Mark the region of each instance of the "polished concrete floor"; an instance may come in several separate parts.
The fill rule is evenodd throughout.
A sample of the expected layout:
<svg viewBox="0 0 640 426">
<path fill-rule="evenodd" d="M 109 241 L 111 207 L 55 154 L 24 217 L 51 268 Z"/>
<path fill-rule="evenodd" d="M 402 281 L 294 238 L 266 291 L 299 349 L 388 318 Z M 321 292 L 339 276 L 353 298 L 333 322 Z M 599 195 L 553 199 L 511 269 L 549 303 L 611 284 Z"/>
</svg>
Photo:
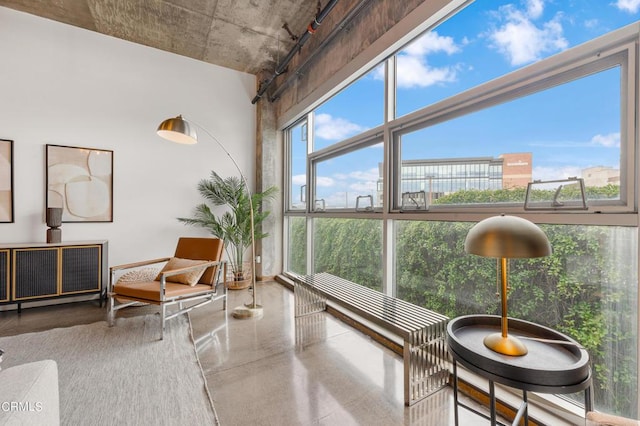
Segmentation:
<svg viewBox="0 0 640 426">
<path fill-rule="evenodd" d="M 229 292 L 228 312 L 223 311 L 221 301 L 190 312 L 196 346 L 220 423 L 226 425 L 429 425 L 445 426 L 454 424 L 452 388 L 445 388 L 411 407 L 403 405 L 403 370 L 401 357 L 326 313 L 315 314 L 296 323 L 293 317 L 293 293 L 278 283 L 259 283 L 257 296 L 264 309 L 264 317 L 257 319 L 235 319 L 231 314 L 234 308 L 250 301 L 252 297 L 247 290 Z M 106 311 L 93 301 L 54 306 L 26 309 L 19 315 L 15 312 L 0 312 L 0 336 L 17 334 L 104 320 Z M 464 409 L 460 409 L 460 425 L 488 425 L 489 421 Z M 156 307 L 145 307 L 122 311 L 125 316 L 146 313 Z"/>
</svg>

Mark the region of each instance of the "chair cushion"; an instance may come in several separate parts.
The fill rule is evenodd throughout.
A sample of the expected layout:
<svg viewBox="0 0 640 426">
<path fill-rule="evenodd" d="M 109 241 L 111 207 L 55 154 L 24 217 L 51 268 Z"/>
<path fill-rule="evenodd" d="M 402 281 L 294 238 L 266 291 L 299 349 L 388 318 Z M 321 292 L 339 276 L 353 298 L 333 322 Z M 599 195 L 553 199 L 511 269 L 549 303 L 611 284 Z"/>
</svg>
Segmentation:
<svg viewBox="0 0 640 426">
<path fill-rule="evenodd" d="M 145 282 L 119 282 L 114 287 L 114 293 L 119 296 L 129 297 L 135 299 L 141 299 L 151 301 L 160 302 L 160 281 L 147 281 Z M 185 297 L 204 292 L 211 291 L 214 287 L 204 284 L 197 284 L 193 286 L 188 286 L 183 284 L 171 282 L 166 282 L 165 293 L 165 300 L 180 297 Z"/>
<path fill-rule="evenodd" d="M 201 268 L 198 268 L 191 271 L 176 275 L 168 276 L 165 281 L 189 285 L 190 286 L 195 286 L 207 268 L 206 266 Z M 160 272 L 163 272 L 177 269 L 189 267 L 204 263 L 202 260 L 195 260 L 172 257 L 167 263 Z M 157 282 L 161 280 L 160 273 L 156 278 Z"/>
</svg>

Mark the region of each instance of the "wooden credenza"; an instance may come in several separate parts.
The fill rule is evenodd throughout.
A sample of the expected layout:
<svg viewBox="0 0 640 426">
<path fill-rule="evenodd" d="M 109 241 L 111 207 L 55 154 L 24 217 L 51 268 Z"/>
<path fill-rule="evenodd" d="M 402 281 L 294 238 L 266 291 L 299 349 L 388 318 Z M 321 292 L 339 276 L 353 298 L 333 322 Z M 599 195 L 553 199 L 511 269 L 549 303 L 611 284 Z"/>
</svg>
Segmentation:
<svg viewBox="0 0 640 426">
<path fill-rule="evenodd" d="M 17 304 L 19 312 L 23 303 L 44 299 L 53 299 L 68 296 L 77 296 L 98 294 L 102 300 L 108 277 L 108 241 L 76 241 L 57 243 L 34 243 L 0 244 L 0 304 Z"/>
</svg>

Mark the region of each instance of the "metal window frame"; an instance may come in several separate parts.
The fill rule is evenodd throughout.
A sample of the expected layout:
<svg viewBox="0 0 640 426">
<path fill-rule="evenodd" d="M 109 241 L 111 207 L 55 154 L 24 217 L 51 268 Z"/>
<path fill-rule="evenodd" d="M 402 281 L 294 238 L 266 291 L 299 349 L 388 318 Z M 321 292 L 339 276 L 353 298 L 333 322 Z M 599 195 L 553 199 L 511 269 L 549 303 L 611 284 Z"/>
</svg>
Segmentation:
<svg viewBox="0 0 640 426">
<path fill-rule="evenodd" d="M 390 125 L 392 158 L 388 160 L 392 166 L 391 181 L 391 191 L 394 195 L 390 201 L 391 212 L 400 212 L 401 174 L 401 137 L 406 134 L 432 126 L 510 101 L 522 98 L 615 67 L 620 67 L 621 137 L 621 198 L 620 202 L 592 202 L 589 209 L 582 213 L 637 213 L 637 199 L 632 183 L 635 176 L 636 136 L 635 112 L 637 101 L 637 53 L 638 27 L 630 26 L 521 69 L 400 118 Z M 490 205 L 433 206 L 425 215 L 436 212 L 447 213 L 465 213 L 473 211 L 487 213 L 525 213 L 523 205 L 515 204 L 497 207 Z"/>
</svg>

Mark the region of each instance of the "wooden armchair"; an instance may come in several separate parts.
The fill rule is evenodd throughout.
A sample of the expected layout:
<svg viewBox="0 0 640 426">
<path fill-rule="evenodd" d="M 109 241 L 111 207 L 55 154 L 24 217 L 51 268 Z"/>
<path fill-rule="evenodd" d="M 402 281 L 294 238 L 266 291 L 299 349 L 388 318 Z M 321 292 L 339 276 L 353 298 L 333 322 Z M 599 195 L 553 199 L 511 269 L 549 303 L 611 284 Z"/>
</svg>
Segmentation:
<svg viewBox="0 0 640 426">
<path fill-rule="evenodd" d="M 113 326 L 115 322 L 115 313 L 120 309 L 142 303 L 160 305 L 162 320 L 161 340 L 167 320 L 219 299 L 223 300 L 223 309 L 226 309 L 227 292 L 224 282 L 226 274 L 226 262 L 222 261 L 223 241 L 216 238 L 201 238 L 181 237 L 178 242 L 174 256 L 110 267 L 110 278 L 108 290 L 108 325 Z M 165 266 L 155 277 L 151 276 L 141 280 L 129 281 L 115 280 L 125 271 L 133 271 L 151 265 L 156 265 L 166 262 Z M 167 308 L 177 305 L 177 310 Z"/>
</svg>

